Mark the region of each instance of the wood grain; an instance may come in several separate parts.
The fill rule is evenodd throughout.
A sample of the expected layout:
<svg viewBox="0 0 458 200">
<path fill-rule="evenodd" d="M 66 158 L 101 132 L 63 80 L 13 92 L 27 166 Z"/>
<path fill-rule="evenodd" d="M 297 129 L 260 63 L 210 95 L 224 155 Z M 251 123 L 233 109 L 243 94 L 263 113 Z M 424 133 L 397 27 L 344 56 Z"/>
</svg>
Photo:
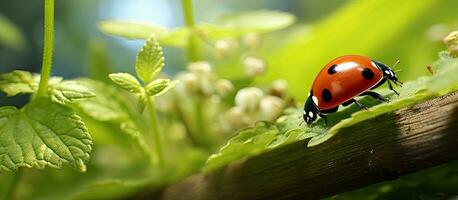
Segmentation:
<svg viewBox="0 0 458 200">
<path fill-rule="evenodd" d="M 147 192 L 135 197 L 137 199 L 193 200 L 228 199 L 318 199 L 383 181 L 395 179 L 399 176 L 452 161 L 458 159 L 458 91 L 451 94 L 387 114 L 375 118 L 341 130 L 339 134 L 323 144 L 312 148 L 306 148 L 307 141 L 298 142 L 254 157 L 242 159 L 231 164 L 226 168 L 210 174 L 199 174 L 191 176 L 180 182 L 169 186 L 159 191 Z"/>
</svg>

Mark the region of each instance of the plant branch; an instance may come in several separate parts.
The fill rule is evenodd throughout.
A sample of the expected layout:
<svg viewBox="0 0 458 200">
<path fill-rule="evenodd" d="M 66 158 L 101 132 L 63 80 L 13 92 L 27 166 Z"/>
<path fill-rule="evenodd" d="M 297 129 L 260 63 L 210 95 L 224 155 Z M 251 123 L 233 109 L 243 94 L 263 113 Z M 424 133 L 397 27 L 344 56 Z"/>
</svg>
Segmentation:
<svg viewBox="0 0 458 200">
<path fill-rule="evenodd" d="M 158 166 L 163 167 L 165 162 L 163 153 L 163 149 L 162 145 L 163 143 L 161 139 L 160 131 L 158 126 L 157 115 L 154 104 L 151 99 L 153 97 L 146 96 L 147 102 L 147 109 L 149 114 L 151 131 L 153 142 L 154 148 L 155 148 L 153 152 L 154 152 L 155 156 L 153 159 L 154 163 L 160 165 Z"/>
<path fill-rule="evenodd" d="M 52 61 L 54 45 L 54 0 L 45 0 L 44 11 L 44 43 L 43 56 L 41 74 L 37 96 L 42 97 L 47 95 L 48 82 L 50 77 L 52 65 Z"/>
<path fill-rule="evenodd" d="M 193 9 L 192 0 L 182 0 L 182 9 L 183 9 L 185 25 L 187 26 L 190 31 L 190 34 L 188 40 L 187 50 L 188 62 L 192 62 L 196 61 L 200 59 L 200 52 L 199 41 L 197 35 L 196 36 L 195 21 Z"/>
</svg>

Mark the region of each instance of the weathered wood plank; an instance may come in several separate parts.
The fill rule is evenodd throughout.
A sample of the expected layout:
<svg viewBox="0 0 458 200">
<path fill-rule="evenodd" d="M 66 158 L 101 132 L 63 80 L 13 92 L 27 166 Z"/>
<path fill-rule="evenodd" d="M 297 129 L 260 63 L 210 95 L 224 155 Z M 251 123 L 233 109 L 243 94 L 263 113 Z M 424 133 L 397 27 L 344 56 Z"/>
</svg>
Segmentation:
<svg viewBox="0 0 458 200">
<path fill-rule="evenodd" d="M 210 174 L 197 174 L 153 194 L 142 194 L 143 198 L 160 198 L 168 200 L 247 199 L 316 199 L 355 189 L 375 183 L 387 180 L 395 179 L 399 176 L 448 162 L 454 160 L 458 160 L 458 91 L 451 94 L 369 120 L 343 130 L 335 137 L 321 145 L 311 148 L 306 148 L 306 141 L 295 143 L 251 158 L 247 158 L 233 163 L 226 168 Z"/>
</svg>

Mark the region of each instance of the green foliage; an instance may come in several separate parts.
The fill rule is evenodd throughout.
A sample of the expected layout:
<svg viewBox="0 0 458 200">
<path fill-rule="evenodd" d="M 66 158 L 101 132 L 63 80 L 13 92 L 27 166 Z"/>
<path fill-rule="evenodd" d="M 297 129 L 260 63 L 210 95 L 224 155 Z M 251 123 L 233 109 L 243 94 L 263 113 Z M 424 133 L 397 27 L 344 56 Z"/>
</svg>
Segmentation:
<svg viewBox="0 0 458 200">
<path fill-rule="evenodd" d="M 2 44 L 8 47 L 18 50 L 22 50 L 26 45 L 26 40 L 24 36 L 22 31 L 17 27 L 9 20 L 4 16 L 0 14 L 0 44 Z"/>
<path fill-rule="evenodd" d="M 99 23 L 99 29 L 103 32 L 112 35 L 114 35 L 130 39 L 137 39 L 141 38 L 145 39 L 150 37 L 154 33 L 159 39 L 163 38 L 167 32 L 165 28 L 155 25 L 144 23 L 113 20 L 110 21 L 103 21 Z"/>
<path fill-rule="evenodd" d="M 224 166 L 233 161 L 244 157 L 261 153 L 285 144 L 309 138 L 311 138 L 308 144 L 309 147 L 318 145 L 326 141 L 339 132 L 342 128 L 350 126 L 366 120 L 374 118 L 385 113 L 389 113 L 401 108 L 418 103 L 431 98 L 443 95 L 458 89 L 458 81 L 455 76 L 458 72 L 458 59 L 452 58 L 445 53 L 440 53 L 441 59 L 434 64 L 438 69 L 439 72 L 430 77 L 421 77 L 416 80 L 405 83 L 403 87 L 398 89 L 400 96 L 393 95 L 393 92 L 385 89 L 379 90 L 380 93 L 390 100 L 390 102 L 374 105 L 376 102 L 369 97 L 365 97 L 360 100 L 363 104 L 373 106 L 366 110 L 360 111 L 354 106 L 341 109 L 336 113 L 329 115 L 328 127 L 324 125 L 324 120 L 320 119 L 311 127 L 300 127 L 302 111 L 301 107 L 294 109 L 287 110 L 284 116 L 279 118 L 276 124 L 271 124 L 267 126 L 263 123 L 259 123 L 253 128 L 242 131 L 232 139 L 222 148 L 208 159 L 205 170 L 213 170 Z M 263 142 L 253 145 L 251 141 L 270 141 L 263 143 Z M 244 153 L 236 153 L 239 151 Z"/>
<path fill-rule="evenodd" d="M 159 96 L 174 87 L 178 82 L 176 81 L 171 81 L 168 79 L 158 79 L 156 80 L 151 82 L 145 87 L 146 93 L 150 96 Z"/>
<path fill-rule="evenodd" d="M 164 66 L 164 59 L 162 49 L 159 44 L 156 40 L 154 35 L 148 39 L 143 47 L 139 53 L 138 52 L 137 59 L 135 65 L 136 72 L 138 76 L 146 85 L 158 74 L 159 74 Z"/>
<path fill-rule="evenodd" d="M 113 74 L 109 74 L 110 79 L 116 84 L 122 88 L 130 92 L 131 93 L 140 93 L 141 91 L 141 85 L 135 77 L 127 73 L 111 73 Z"/>
<path fill-rule="evenodd" d="M 226 16 L 219 20 L 219 24 L 224 27 L 229 27 L 235 30 L 240 30 L 244 32 L 249 32 L 264 33 L 282 29 L 294 23 L 295 21 L 295 17 L 288 13 L 276 11 L 262 10 L 258 11 L 238 13 Z"/>
<path fill-rule="evenodd" d="M 48 93 L 52 101 L 60 104 L 64 104 L 71 103 L 76 101 L 94 97 L 95 95 L 89 88 L 74 81 L 65 81 L 60 77 L 52 77 L 49 82 L 48 89 Z M 26 71 L 15 70 L 13 72 L 1 75 L 0 84 L 0 89 L 4 92 L 9 96 L 14 96 L 20 94 L 32 94 L 37 92 L 40 76 L 37 74 L 32 74 Z"/>
<path fill-rule="evenodd" d="M 295 22 L 295 17 L 291 14 L 285 12 L 261 10 L 261 11 L 248 12 L 235 14 L 223 17 L 218 24 L 202 23 L 195 25 L 192 29 L 187 27 L 181 27 L 174 29 L 168 30 L 162 27 L 155 25 L 143 23 L 120 21 L 104 21 L 99 24 L 99 29 L 106 34 L 122 37 L 129 39 L 148 39 L 153 33 L 162 44 L 162 45 L 180 47 L 184 48 L 189 45 L 189 37 L 192 35 L 196 35 L 207 40 L 214 40 L 232 37 L 239 37 L 247 33 L 265 33 L 279 30 L 290 25 Z"/>
<path fill-rule="evenodd" d="M 37 99 L 20 110 L 13 107 L 0 107 L 0 131 L 1 135 L 0 140 L 0 170 L 5 171 L 11 171 L 16 170 L 20 167 L 38 168 L 41 169 L 47 166 L 59 168 L 65 163 L 80 171 L 85 171 L 86 167 L 85 163 L 89 160 L 89 153 L 91 152 L 92 140 L 80 117 L 70 109 L 66 107 L 52 102 L 47 99 Z"/>
</svg>

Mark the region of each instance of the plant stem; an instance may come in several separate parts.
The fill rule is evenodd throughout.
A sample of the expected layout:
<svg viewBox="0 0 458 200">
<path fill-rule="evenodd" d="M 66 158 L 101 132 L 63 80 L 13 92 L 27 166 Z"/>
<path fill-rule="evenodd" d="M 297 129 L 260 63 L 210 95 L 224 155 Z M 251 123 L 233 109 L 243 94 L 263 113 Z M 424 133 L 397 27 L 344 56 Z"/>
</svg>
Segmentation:
<svg viewBox="0 0 458 200">
<path fill-rule="evenodd" d="M 198 37 L 196 36 L 195 21 L 192 3 L 192 0 L 182 0 L 182 9 L 183 9 L 185 25 L 187 26 L 191 33 L 188 40 L 187 51 L 188 60 L 189 62 L 193 62 L 199 60 L 200 56 L 200 51 Z"/>
<path fill-rule="evenodd" d="M 197 135 L 199 135 L 201 146 L 210 151 L 213 150 L 213 140 L 212 136 L 208 134 L 206 122 L 207 121 L 205 117 L 204 111 L 205 102 L 204 104 L 205 99 L 201 97 L 197 97 L 194 101 L 195 105 L 195 114 L 197 130 L 198 131 Z"/>
<path fill-rule="evenodd" d="M 42 63 L 41 76 L 38 89 L 37 96 L 42 97 L 47 95 L 48 81 L 49 81 L 52 65 L 52 60 L 54 44 L 54 0 L 45 0 L 44 11 L 44 42 L 43 59 Z"/>
<path fill-rule="evenodd" d="M 147 109 L 149 114 L 151 131 L 153 142 L 153 146 L 154 144 L 155 151 L 153 151 L 155 155 L 155 158 L 153 159 L 154 163 L 160 165 L 158 166 L 163 167 L 164 163 L 163 147 L 162 146 L 163 142 L 162 142 L 160 133 L 158 125 L 157 116 L 154 104 L 152 100 L 151 101 L 151 97 L 147 96 Z"/>
</svg>

